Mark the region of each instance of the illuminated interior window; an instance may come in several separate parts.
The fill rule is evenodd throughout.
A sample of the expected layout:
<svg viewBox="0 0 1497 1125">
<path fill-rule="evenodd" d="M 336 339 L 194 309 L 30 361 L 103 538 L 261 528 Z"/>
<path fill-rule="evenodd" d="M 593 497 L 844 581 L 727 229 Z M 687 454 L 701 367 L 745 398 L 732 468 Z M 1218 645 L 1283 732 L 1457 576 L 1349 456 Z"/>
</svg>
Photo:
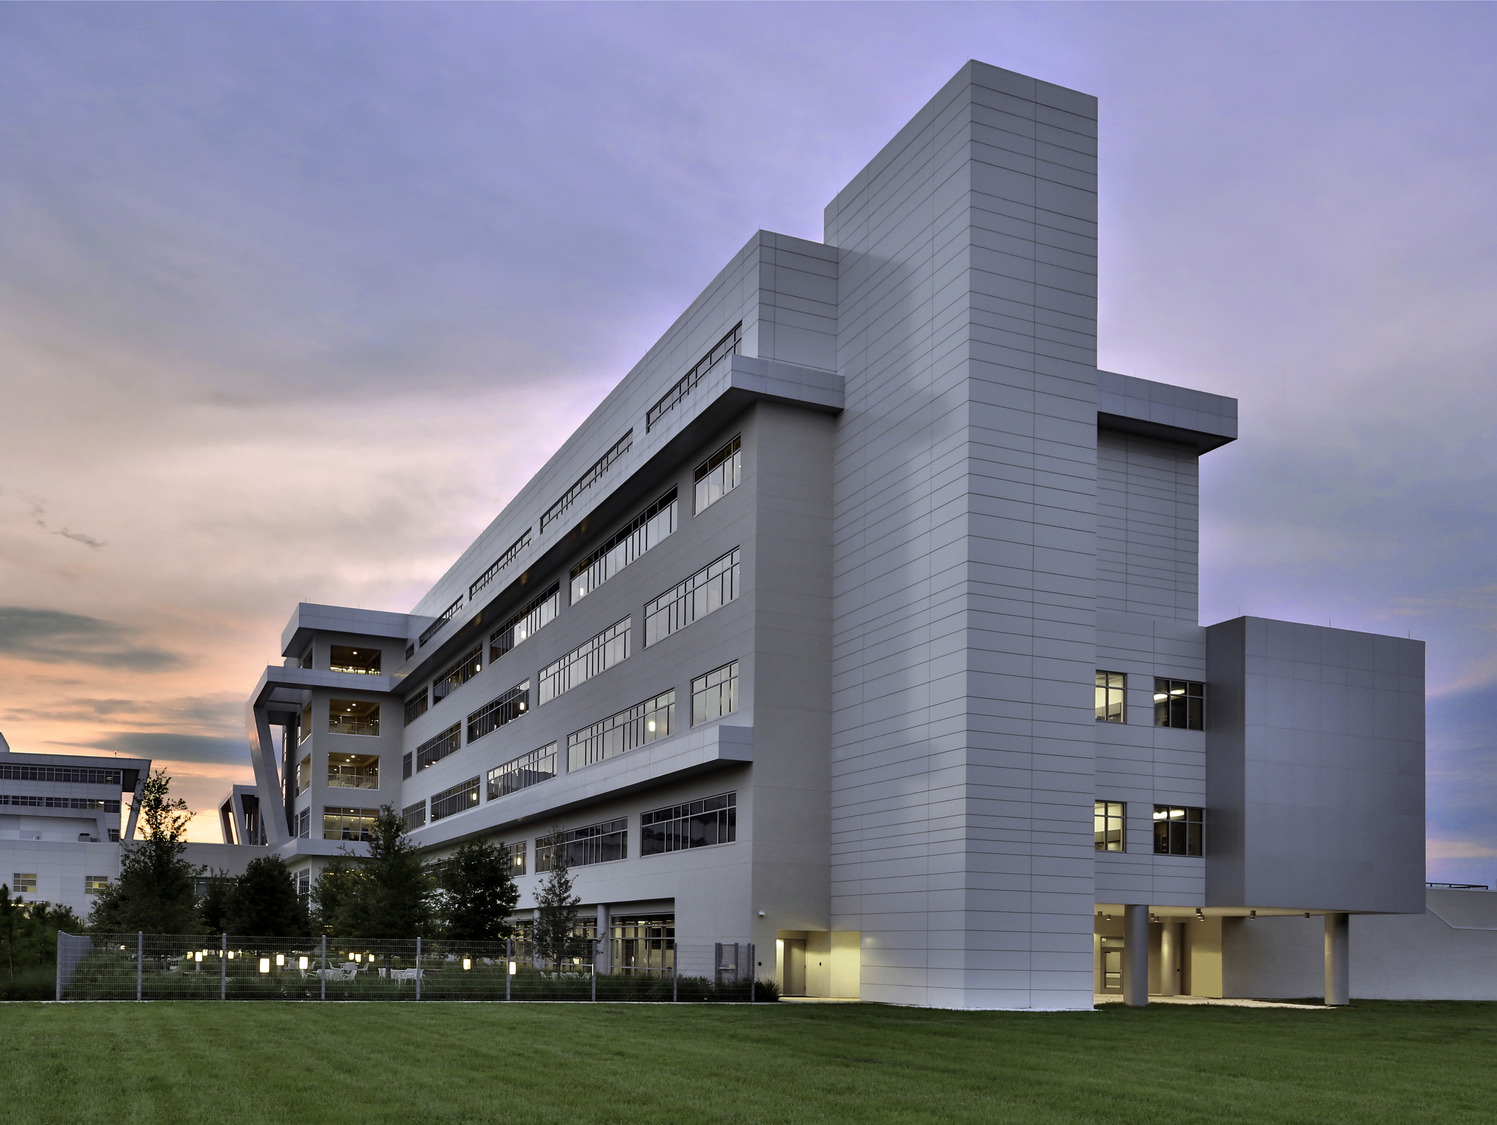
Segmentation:
<svg viewBox="0 0 1497 1125">
<path fill-rule="evenodd" d="M 1154 698 L 1155 726 L 1197 730 L 1204 729 L 1204 701 L 1205 685 L 1202 683 L 1155 677 Z"/>
<path fill-rule="evenodd" d="M 327 784 L 331 787 L 374 789 L 379 788 L 379 757 L 375 755 L 364 755 L 333 753 L 328 756 Z"/>
<path fill-rule="evenodd" d="M 1154 848 L 1155 854 L 1202 856 L 1204 852 L 1204 812 L 1203 808 L 1155 805 L 1153 814 Z"/>
<path fill-rule="evenodd" d="M 1126 675 L 1122 673 L 1098 670 L 1095 679 L 1095 719 L 1100 722 L 1125 723 L 1125 713 Z"/>
<path fill-rule="evenodd" d="M 335 645 L 331 647 L 330 671 L 360 674 L 376 674 L 380 672 L 381 653 L 378 649 L 358 648 Z"/>
<path fill-rule="evenodd" d="M 339 699 L 331 699 L 329 703 L 329 731 L 333 733 L 377 736 L 379 732 L 380 704 L 366 701 Z"/>
<path fill-rule="evenodd" d="M 1125 834 L 1126 804 L 1122 802 L 1095 800 L 1094 805 L 1094 849 L 1098 851 L 1125 851 Z"/>
</svg>

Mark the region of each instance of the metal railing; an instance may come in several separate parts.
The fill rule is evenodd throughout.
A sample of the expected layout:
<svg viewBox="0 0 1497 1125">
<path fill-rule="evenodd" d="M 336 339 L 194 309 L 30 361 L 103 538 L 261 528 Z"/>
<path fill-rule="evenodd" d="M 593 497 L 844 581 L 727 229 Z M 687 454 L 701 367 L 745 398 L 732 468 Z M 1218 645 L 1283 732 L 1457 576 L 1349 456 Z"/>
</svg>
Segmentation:
<svg viewBox="0 0 1497 1125">
<path fill-rule="evenodd" d="M 56 1000 L 307 1000 L 715 1002 L 753 1002 L 778 998 L 773 984 L 755 979 L 754 945 L 746 943 L 684 944 L 655 940 L 643 954 L 637 941 L 578 938 L 561 960 L 543 958 L 523 938 L 500 942 L 465 942 L 442 939 L 385 940 L 328 938 L 269 938 L 235 935 L 58 934 Z"/>
</svg>

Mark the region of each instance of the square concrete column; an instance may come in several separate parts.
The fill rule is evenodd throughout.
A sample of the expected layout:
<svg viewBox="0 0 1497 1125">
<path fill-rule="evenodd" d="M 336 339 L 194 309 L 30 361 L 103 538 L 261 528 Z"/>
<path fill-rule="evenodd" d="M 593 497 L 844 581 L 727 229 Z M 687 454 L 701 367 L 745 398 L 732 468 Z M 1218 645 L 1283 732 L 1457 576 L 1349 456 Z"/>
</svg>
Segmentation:
<svg viewBox="0 0 1497 1125">
<path fill-rule="evenodd" d="M 1343 911 L 1325 914 L 1324 977 L 1324 1004 L 1340 1006 L 1349 1004 L 1349 915 Z"/>
<path fill-rule="evenodd" d="M 1145 905 L 1124 905 L 1123 989 L 1124 1005 L 1137 1007 L 1146 1006 L 1148 993 L 1148 959 L 1149 943 L 1148 936 L 1149 906 Z"/>
</svg>

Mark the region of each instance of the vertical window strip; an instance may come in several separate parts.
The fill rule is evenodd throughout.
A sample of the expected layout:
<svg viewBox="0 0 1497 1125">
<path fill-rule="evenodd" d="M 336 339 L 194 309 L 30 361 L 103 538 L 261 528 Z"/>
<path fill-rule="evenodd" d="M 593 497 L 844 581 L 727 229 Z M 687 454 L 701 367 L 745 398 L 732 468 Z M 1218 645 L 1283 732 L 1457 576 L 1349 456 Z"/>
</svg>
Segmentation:
<svg viewBox="0 0 1497 1125">
<path fill-rule="evenodd" d="M 492 800 L 556 777 L 557 742 L 552 742 L 490 770 L 487 775 L 487 799 Z"/>
<path fill-rule="evenodd" d="M 1096 799 L 1094 803 L 1094 850 L 1121 852 L 1126 850 L 1125 822 L 1126 818 L 1126 803 Z"/>
<path fill-rule="evenodd" d="M 738 486 L 742 478 L 742 463 L 741 436 L 735 436 L 695 471 L 694 514 L 700 514 Z"/>
<path fill-rule="evenodd" d="M 551 664 L 541 670 L 538 677 L 538 704 L 544 704 L 621 662 L 629 656 L 630 642 L 631 618 L 626 617 Z"/>
<path fill-rule="evenodd" d="M 692 680 L 692 724 L 696 725 L 720 718 L 737 710 L 738 696 L 738 664 L 736 660 Z"/>
<path fill-rule="evenodd" d="M 1095 676 L 1095 718 L 1097 722 L 1126 723 L 1126 674 L 1117 672 L 1097 670 Z"/>
<path fill-rule="evenodd" d="M 418 693 L 406 699 L 404 703 L 404 724 L 408 726 L 417 718 L 427 711 L 429 697 L 427 688 L 423 685 Z"/>
<path fill-rule="evenodd" d="M 673 488 L 570 570 L 570 597 L 573 604 L 579 601 L 677 529 L 677 491 Z"/>
<path fill-rule="evenodd" d="M 735 548 L 644 606 L 644 643 L 648 647 L 734 600 L 739 594 L 741 581 L 740 548 Z"/>
<path fill-rule="evenodd" d="M 555 619 L 559 610 L 559 583 L 554 583 L 549 589 L 539 595 L 492 633 L 489 638 L 490 650 L 489 658 L 492 663 Z"/>
<path fill-rule="evenodd" d="M 675 694 L 673 689 L 644 701 L 569 735 L 567 768 L 569 772 L 612 758 L 670 734 L 673 725 Z"/>
</svg>

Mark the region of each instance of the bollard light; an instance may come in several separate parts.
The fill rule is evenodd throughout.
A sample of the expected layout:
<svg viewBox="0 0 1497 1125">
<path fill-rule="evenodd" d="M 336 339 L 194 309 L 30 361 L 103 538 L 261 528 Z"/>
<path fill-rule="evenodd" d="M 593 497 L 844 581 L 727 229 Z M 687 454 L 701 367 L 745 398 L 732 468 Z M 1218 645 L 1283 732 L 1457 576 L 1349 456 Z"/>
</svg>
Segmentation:
<svg viewBox="0 0 1497 1125">
<path fill-rule="evenodd" d="M 307 956 L 300 956 L 298 960 L 298 968 L 304 971 L 309 967 L 309 960 Z"/>
<path fill-rule="evenodd" d="M 235 956 L 235 951 L 228 951 L 228 959 L 232 960 Z"/>
<path fill-rule="evenodd" d="M 352 956 L 356 963 L 362 963 L 363 955 L 359 953 L 356 953 Z"/>
<path fill-rule="evenodd" d="M 201 951 L 193 953 L 193 959 L 195 963 L 202 963 L 203 955 Z"/>
<path fill-rule="evenodd" d="M 464 957 L 462 964 L 462 968 L 466 971 L 471 969 L 472 963 L 471 958 Z"/>
<path fill-rule="evenodd" d="M 259 971 L 263 974 L 268 974 L 270 971 L 270 959 L 267 957 L 263 957 L 259 959 Z"/>
<path fill-rule="evenodd" d="M 510 976 L 516 975 L 517 971 L 517 962 L 513 961 L 509 961 L 508 970 Z"/>
<path fill-rule="evenodd" d="M 277 967 L 284 967 L 285 963 L 285 956 L 281 953 L 277 953 L 275 956 L 275 963 Z"/>
</svg>

